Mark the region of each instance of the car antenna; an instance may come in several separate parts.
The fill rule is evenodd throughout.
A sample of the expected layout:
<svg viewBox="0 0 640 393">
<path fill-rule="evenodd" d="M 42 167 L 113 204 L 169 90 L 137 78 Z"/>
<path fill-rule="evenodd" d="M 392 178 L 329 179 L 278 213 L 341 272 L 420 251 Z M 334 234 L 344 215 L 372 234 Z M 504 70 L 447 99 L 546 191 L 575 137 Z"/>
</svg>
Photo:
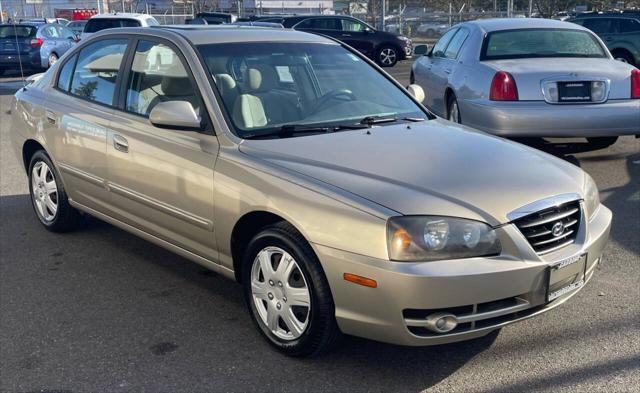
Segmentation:
<svg viewBox="0 0 640 393">
<path fill-rule="evenodd" d="M 18 53 L 19 64 L 20 68 L 21 75 L 21 79 L 23 83 L 23 89 L 26 89 L 26 82 L 25 78 L 24 73 L 21 56 L 21 53 L 18 41 L 16 25 L 17 24 L 13 23 L 14 36 L 16 45 L 16 49 Z"/>
</svg>

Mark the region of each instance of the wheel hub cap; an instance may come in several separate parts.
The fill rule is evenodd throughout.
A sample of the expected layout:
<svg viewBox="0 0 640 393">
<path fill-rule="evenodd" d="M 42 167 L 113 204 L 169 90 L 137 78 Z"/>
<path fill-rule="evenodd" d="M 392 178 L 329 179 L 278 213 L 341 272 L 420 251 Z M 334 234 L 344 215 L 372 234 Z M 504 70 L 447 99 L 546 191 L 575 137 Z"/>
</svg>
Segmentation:
<svg viewBox="0 0 640 393">
<path fill-rule="evenodd" d="M 42 161 L 39 161 L 34 165 L 31 176 L 32 176 L 32 197 L 38 214 L 41 219 L 46 222 L 49 222 L 55 219 L 58 206 L 58 200 L 57 185 L 53 174 L 47 164 Z"/>
<path fill-rule="evenodd" d="M 295 259 L 285 251 L 277 247 L 266 247 L 258 253 L 253 264 L 251 276 L 251 286 L 253 302 L 258 314 L 259 320 L 279 339 L 290 341 L 296 339 L 302 335 L 308 325 L 310 310 L 310 293 L 304 277 Z"/>
</svg>

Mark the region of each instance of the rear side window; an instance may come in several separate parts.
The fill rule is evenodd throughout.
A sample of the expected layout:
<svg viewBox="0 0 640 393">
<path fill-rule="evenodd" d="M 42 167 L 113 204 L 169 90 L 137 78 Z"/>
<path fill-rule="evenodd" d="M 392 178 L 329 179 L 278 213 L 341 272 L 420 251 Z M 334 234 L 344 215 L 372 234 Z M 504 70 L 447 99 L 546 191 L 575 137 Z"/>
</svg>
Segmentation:
<svg viewBox="0 0 640 393">
<path fill-rule="evenodd" d="M 446 32 L 438 41 L 435 45 L 432 50 L 432 55 L 436 57 L 444 57 L 444 53 L 445 49 L 455 34 L 459 29 L 453 29 Z"/>
<path fill-rule="evenodd" d="M 628 19 L 624 18 L 619 20 L 619 32 L 622 33 L 636 33 L 640 32 L 640 21 L 632 19 Z"/>
<path fill-rule="evenodd" d="M 456 59 L 461 48 L 469 34 L 469 32 L 467 29 L 461 28 L 456 34 L 450 42 L 445 52 L 445 57 L 451 59 Z"/>
<path fill-rule="evenodd" d="M 70 84 L 72 75 L 78 56 L 74 55 L 73 57 L 66 61 L 61 70 L 59 74 L 58 79 L 57 87 L 62 90 L 69 91 Z"/>
<path fill-rule="evenodd" d="M 597 34 L 613 33 L 615 29 L 614 28 L 614 20 L 610 18 L 591 18 L 584 20 L 582 25 Z"/>
<path fill-rule="evenodd" d="M 113 105 L 113 99 L 117 77 L 123 57 L 127 47 L 128 39 L 106 39 L 94 43 L 87 46 L 80 51 L 74 73 L 72 79 L 70 92 L 75 95 L 91 101 L 109 105 Z"/>
<path fill-rule="evenodd" d="M 0 27 L 0 39 L 5 38 L 13 38 L 17 35 L 17 38 L 27 38 L 34 37 L 37 32 L 37 28 L 32 26 L 16 25 L 5 25 Z"/>
<path fill-rule="evenodd" d="M 103 30 L 111 28 L 128 27 L 137 27 L 141 26 L 140 22 L 134 19 L 102 18 L 98 18 L 94 19 L 90 19 L 85 26 L 84 33 L 94 33 Z"/>
</svg>

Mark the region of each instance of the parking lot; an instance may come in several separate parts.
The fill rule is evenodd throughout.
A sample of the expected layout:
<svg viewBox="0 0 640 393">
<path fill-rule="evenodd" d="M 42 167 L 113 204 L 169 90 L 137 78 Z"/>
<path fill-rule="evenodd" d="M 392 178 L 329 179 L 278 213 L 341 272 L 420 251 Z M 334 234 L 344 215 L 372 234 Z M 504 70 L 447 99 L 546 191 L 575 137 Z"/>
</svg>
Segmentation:
<svg viewBox="0 0 640 393">
<path fill-rule="evenodd" d="M 587 287 L 560 308 L 477 340 L 434 347 L 404 348 L 346 336 L 335 352 L 313 359 L 289 359 L 272 349 L 253 327 L 242 299 L 242 287 L 180 257 L 97 220 L 90 220 L 82 230 L 64 236 L 45 231 L 32 212 L 25 173 L 10 148 L 11 119 L 5 113 L 20 79 L 13 77 L 0 79 L 0 336 L 0 390 L 12 392 L 148 391 L 152 392 L 255 391 L 420 391 L 449 392 L 592 391 L 625 392 L 640 391 L 640 157 L 640 139 L 624 137 L 607 149 L 591 151 L 579 140 L 525 141 L 584 168 L 598 183 L 601 201 L 614 212 L 613 227 L 604 260 Z M 402 62 L 389 72 L 403 84 L 408 84 L 410 62 Z"/>
</svg>

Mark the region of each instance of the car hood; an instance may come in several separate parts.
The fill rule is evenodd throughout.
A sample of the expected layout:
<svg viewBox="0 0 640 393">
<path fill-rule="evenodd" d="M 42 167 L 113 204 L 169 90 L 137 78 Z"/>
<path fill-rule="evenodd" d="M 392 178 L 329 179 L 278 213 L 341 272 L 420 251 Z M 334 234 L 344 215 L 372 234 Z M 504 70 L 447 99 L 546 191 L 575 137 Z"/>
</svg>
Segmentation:
<svg viewBox="0 0 640 393">
<path fill-rule="evenodd" d="M 291 138 L 263 140 L 244 140 L 240 146 L 241 152 L 340 188 L 404 215 L 418 215 L 423 214 L 456 216 L 485 221 L 492 225 L 508 222 L 507 214 L 515 209 L 544 198 L 565 193 L 581 193 L 584 176 L 580 169 L 565 161 L 525 146 L 438 119 L 419 123 L 401 124 L 360 130 Z"/>
</svg>

